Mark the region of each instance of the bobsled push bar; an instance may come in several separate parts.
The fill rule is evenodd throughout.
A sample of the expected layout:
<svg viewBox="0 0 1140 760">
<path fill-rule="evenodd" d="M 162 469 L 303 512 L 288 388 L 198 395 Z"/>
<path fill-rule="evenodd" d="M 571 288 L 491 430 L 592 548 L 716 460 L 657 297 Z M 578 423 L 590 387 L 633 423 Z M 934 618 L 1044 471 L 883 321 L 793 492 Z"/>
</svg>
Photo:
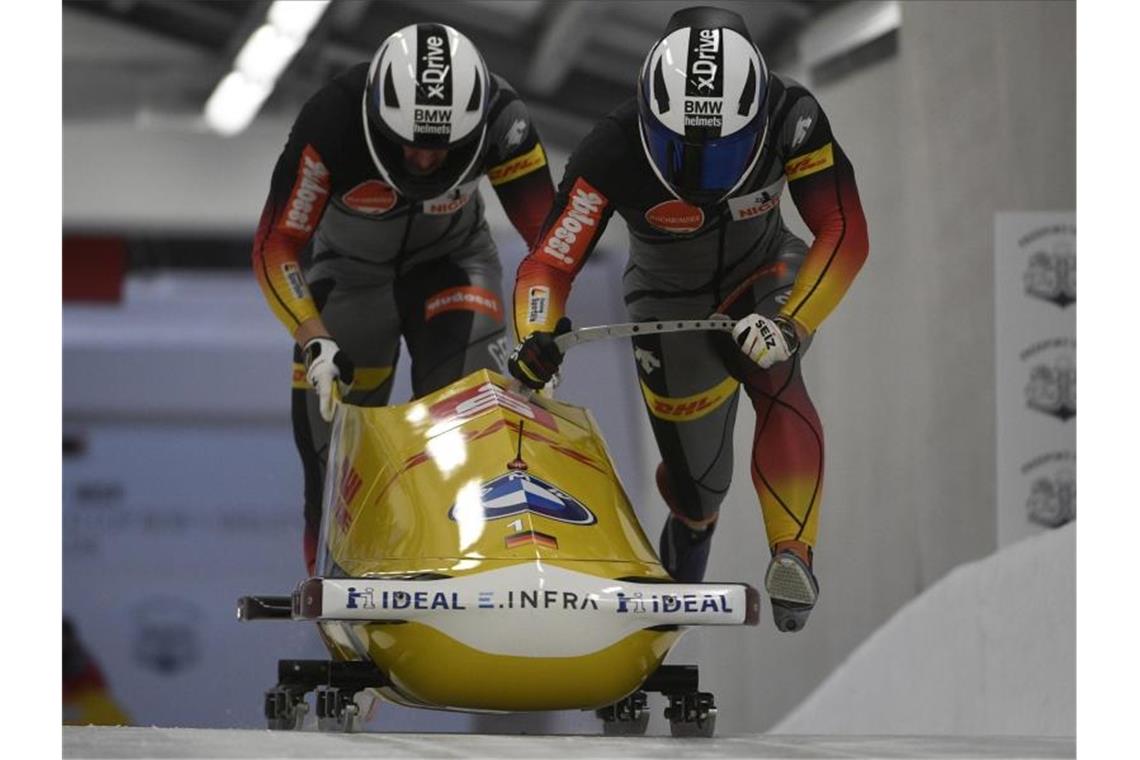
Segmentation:
<svg viewBox="0 0 1140 760">
<path fill-rule="evenodd" d="M 632 579 L 608 580 L 550 568 L 545 588 L 488 583 L 488 576 L 511 575 L 511 571 L 499 571 L 479 576 L 425 580 L 370 578 L 310 578 L 300 584 L 291 597 L 245 597 L 239 601 L 238 617 L 243 620 L 270 619 L 359 621 L 458 620 L 488 616 L 505 620 L 521 615 L 531 617 L 537 613 L 557 617 L 569 609 L 580 615 L 612 621 L 619 628 L 637 629 L 667 625 L 756 625 L 759 617 L 759 593 L 748 584 L 647 582 Z"/>
<path fill-rule="evenodd" d="M 664 320 L 594 326 L 575 329 L 555 338 L 555 344 L 563 354 L 570 348 L 581 344 L 605 339 L 630 337 L 638 335 L 692 331 L 714 331 L 731 332 L 737 322 L 727 317 L 718 315 L 712 318 L 700 320 Z"/>
</svg>

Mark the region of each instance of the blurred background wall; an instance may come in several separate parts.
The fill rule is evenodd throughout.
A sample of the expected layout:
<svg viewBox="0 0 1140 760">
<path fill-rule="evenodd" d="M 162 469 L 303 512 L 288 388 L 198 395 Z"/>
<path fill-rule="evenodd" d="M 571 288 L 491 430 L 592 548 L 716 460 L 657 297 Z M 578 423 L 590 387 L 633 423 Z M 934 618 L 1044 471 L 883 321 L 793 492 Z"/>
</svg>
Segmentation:
<svg viewBox="0 0 1140 760">
<path fill-rule="evenodd" d="M 366 57 L 383 36 L 406 23 L 434 17 L 460 27 L 481 46 L 491 68 L 509 77 L 532 105 L 558 181 L 565 157 L 596 118 L 631 94 L 639 61 L 677 2 L 577 3 L 336 3 L 257 120 L 236 138 L 203 132 L 198 111 L 265 4 L 138 2 L 64 3 L 64 234 L 117 240 L 126 271 L 118 296 L 99 303 L 69 300 L 64 303 L 64 603 L 131 716 L 143 724 L 260 726 L 260 694 L 272 681 L 276 657 L 322 656 L 315 634 L 296 626 L 237 626 L 232 603 L 240 593 L 283 591 L 300 578 L 300 474 L 288 421 L 289 337 L 269 313 L 248 270 L 248 248 L 274 163 L 299 104 L 331 74 Z M 823 600 L 803 633 L 778 634 L 765 608 L 760 628 L 690 633 L 670 660 L 700 662 L 703 687 L 718 694 L 721 733 L 767 730 L 796 707 L 892 614 L 956 566 L 991 553 L 996 548 L 994 491 L 993 220 L 995 211 L 1075 208 L 1075 12 L 1073 3 L 1056 2 L 724 3 L 744 14 L 772 66 L 813 88 L 854 165 L 870 230 L 871 256 L 848 296 L 823 327 L 805 361 L 805 372 L 827 434 L 826 484 L 817 565 Z M 665 513 L 650 479 L 657 460 L 626 346 L 593 345 L 569 361 L 559 396 L 594 409 L 646 529 L 655 540 Z M 741 465 L 723 509 L 708 578 L 759 582 L 768 556 L 747 468 Z M 626 235 L 616 219 L 575 287 L 569 310 L 578 325 L 623 320 L 619 286 Z M 591 716 L 572 714 L 496 720 L 428 715 L 386 707 L 375 727 L 598 730 Z M 488 197 L 489 219 L 509 274 L 525 251 L 494 199 Z M 734 442 L 742 464 L 751 442 L 752 411 L 742 404 Z M 792 228 L 807 234 L 789 202 L 783 212 Z M 403 371 L 392 400 L 410 395 Z"/>
</svg>

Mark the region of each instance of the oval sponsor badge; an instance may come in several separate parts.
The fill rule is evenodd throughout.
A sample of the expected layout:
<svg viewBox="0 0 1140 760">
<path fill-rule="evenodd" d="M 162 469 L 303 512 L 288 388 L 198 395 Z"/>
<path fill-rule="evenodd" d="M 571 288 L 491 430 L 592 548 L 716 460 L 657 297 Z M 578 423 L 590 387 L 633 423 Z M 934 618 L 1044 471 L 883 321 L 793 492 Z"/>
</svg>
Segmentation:
<svg viewBox="0 0 1140 760">
<path fill-rule="evenodd" d="M 645 214 L 646 221 L 653 226 L 663 231 L 675 233 L 689 233 L 697 231 L 703 225 L 705 217 L 702 209 L 676 199 L 672 199 L 658 204 L 649 209 Z"/>
<path fill-rule="evenodd" d="M 354 187 L 342 196 L 342 201 L 350 208 L 361 213 L 372 215 L 377 215 L 387 212 L 395 206 L 397 201 L 397 196 L 394 190 L 388 185 L 378 180 L 369 180 Z"/>
</svg>

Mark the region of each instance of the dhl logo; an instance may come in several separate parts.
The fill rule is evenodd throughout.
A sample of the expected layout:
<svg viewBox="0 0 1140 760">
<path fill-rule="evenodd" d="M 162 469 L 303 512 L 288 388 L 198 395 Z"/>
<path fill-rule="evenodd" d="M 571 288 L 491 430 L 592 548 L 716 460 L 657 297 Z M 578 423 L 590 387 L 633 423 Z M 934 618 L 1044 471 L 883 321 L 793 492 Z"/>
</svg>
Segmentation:
<svg viewBox="0 0 1140 760">
<path fill-rule="evenodd" d="M 789 182 L 800 178 L 808 176 L 834 165 L 833 144 L 829 142 L 820 149 L 791 159 L 785 165 L 785 171 Z"/>
<path fill-rule="evenodd" d="M 738 382 L 730 376 L 714 387 L 704 392 L 681 398 L 671 398 L 659 395 L 652 391 L 644 381 L 641 382 L 642 392 L 652 414 L 657 418 L 676 422 L 696 420 L 712 412 L 730 398 L 737 388 Z"/>
<path fill-rule="evenodd" d="M 493 187 L 500 185 L 530 173 L 546 165 L 546 157 L 541 144 L 536 144 L 530 151 L 509 161 L 489 169 L 487 175 Z"/>
</svg>

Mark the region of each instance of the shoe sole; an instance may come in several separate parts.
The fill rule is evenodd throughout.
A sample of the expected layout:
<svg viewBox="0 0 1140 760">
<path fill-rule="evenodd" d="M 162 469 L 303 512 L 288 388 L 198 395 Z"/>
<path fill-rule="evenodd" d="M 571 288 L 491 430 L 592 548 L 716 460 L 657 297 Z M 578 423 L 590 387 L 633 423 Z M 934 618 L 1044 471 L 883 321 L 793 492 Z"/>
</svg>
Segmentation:
<svg viewBox="0 0 1140 760">
<path fill-rule="evenodd" d="M 765 580 L 765 586 L 771 600 L 797 605 L 814 606 L 818 593 L 808 572 L 798 561 L 787 557 L 778 557 L 769 567 Z"/>
</svg>

